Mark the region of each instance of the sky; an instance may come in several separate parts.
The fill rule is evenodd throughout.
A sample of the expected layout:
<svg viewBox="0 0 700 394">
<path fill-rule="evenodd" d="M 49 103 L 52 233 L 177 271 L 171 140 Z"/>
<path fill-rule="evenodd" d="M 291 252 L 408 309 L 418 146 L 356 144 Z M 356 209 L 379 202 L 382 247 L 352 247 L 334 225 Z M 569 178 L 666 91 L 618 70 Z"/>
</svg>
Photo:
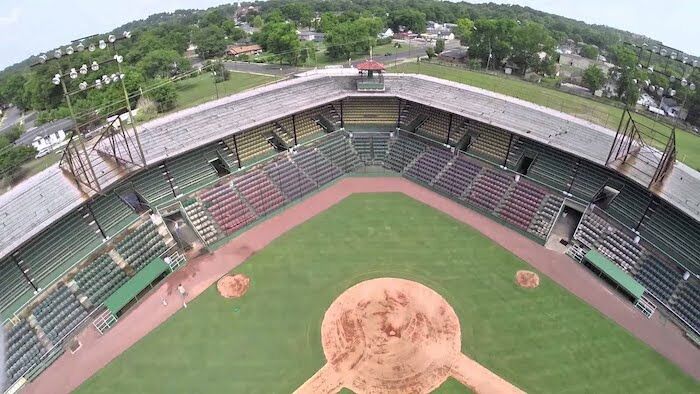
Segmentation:
<svg viewBox="0 0 700 394">
<path fill-rule="evenodd" d="M 74 39 L 97 33 L 109 31 L 132 20 L 142 19 L 152 14 L 186 8 L 206 8 L 223 3 L 225 0 L 122 0 L 118 2 L 87 0 L 72 0 L 68 2 L 59 2 L 55 0 L 0 0 L 0 70 L 29 56 L 66 44 Z M 669 0 L 665 1 L 633 0 L 522 0 L 504 1 L 492 0 L 501 3 L 517 4 L 591 23 L 603 24 L 645 35 L 661 41 L 667 45 L 694 55 L 700 54 L 700 0 Z"/>
</svg>

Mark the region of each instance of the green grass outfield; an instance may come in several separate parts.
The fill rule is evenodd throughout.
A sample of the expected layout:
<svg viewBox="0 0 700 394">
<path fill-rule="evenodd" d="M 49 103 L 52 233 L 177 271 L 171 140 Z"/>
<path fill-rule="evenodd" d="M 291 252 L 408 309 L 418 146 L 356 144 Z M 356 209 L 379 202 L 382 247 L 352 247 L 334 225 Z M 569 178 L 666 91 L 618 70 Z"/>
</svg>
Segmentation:
<svg viewBox="0 0 700 394">
<path fill-rule="evenodd" d="M 471 71 L 461 68 L 425 63 L 405 63 L 395 67 L 391 67 L 388 71 L 406 73 L 418 73 L 466 84 L 522 99 L 540 105 L 562 111 L 614 130 L 618 127 L 623 110 L 618 107 L 599 101 L 556 90 L 542 85 L 538 85 L 513 77 L 498 76 L 484 73 Z M 683 130 L 677 129 L 676 136 L 678 159 L 696 170 L 700 170 L 700 137 Z M 669 126 L 660 122 L 654 123 L 651 119 L 641 115 L 635 115 L 634 120 L 649 128 L 654 127 L 658 133 L 668 136 L 671 130 Z"/>
<path fill-rule="evenodd" d="M 213 76 L 207 72 L 195 77 L 182 80 L 175 84 L 177 93 L 176 108 L 172 111 L 177 111 L 213 100 L 217 98 L 217 88 L 218 90 L 218 96 L 222 97 L 236 93 L 267 83 L 277 80 L 278 78 L 270 76 L 249 73 L 235 72 L 230 72 L 230 79 L 214 85 Z"/>
<path fill-rule="evenodd" d="M 401 194 L 362 194 L 353 196 L 289 232 L 235 270 L 251 277 L 251 288 L 241 300 L 224 300 L 213 286 L 107 366 L 76 391 L 80 393 L 178 392 L 183 393 L 290 393 L 325 363 L 320 342 L 320 325 L 325 310 L 340 293 L 357 282 L 375 277 L 399 277 L 421 282 L 439 292 L 453 306 L 461 321 L 462 351 L 528 392 L 573 393 L 688 393 L 700 390 L 697 382 L 632 335 L 545 277 L 537 290 L 523 290 L 513 283 L 514 273 L 529 266 L 470 227 Z M 449 380 L 437 391 L 447 393 L 466 391 L 455 380 Z"/>
</svg>

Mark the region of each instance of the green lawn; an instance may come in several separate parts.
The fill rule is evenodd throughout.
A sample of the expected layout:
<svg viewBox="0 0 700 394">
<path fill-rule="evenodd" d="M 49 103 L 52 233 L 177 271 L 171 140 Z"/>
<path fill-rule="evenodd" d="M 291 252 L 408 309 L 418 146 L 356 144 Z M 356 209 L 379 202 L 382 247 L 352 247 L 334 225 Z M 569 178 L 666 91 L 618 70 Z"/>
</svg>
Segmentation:
<svg viewBox="0 0 700 394">
<path fill-rule="evenodd" d="M 461 68 L 425 63 L 405 63 L 393 68 L 389 71 L 405 73 L 418 73 L 467 84 L 503 94 L 515 97 L 570 114 L 607 127 L 613 130 L 617 130 L 623 110 L 619 107 L 607 104 L 603 101 L 589 99 L 550 88 L 543 85 L 537 85 L 515 77 L 497 76 L 468 70 Z M 678 159 L 693 168 L 700 171 L 700 137 L 683 130 L 676 129 Z M 640 115 L 635 115 L 635 121 L 647 127 L 654 127 L 657 132 L 664 135 L 669 135 L 671 128 L 663 123 L 654 123 L 650 118 Z"/>
<path fill-rule="evenodd" d="M 269 76 L 254 74 L 237 72 L 231 72 L 229 80 L 216 84 L 213 83 L 213 77 L 210 73 L 205 73 L 196 77 L 182 80 L 175 84 L 177 92 L 177 107 L 172 111 L 176 111 L 216 99 L 218 89 L 218 97 L 222 97 L 243 91 L 270 82 L 275 81 L 277 78 Z"/>
<path fill-rule="evenodd" d="M 343 290 L 360 281 L 377 277 L 400 277 L 421 282 L 437 291 L 452 304 L 461 321 L 463 352 L 528 392 L 571 393 L 688 393 L 700 390 L 697 382 L 610 320 L 545 277 L 537 290 L 523 290 L 512 282 L 517 269 L 528 268 L 526 264 L 473 229 L 401 194 L 356 194 L 281 237 L 236 270 L 252 277 L 250 291 L 241 300 L 224 300 L 213 286 L 110 364 L 76 391 L 80 393 L 172 392 L 195 393 L 290 393 L 325 363 L 320 342 L 320 324 L 325 310 Z M 444 393 L 465 392 L 455 380 L 448 380 L 438 391 Z"/>
<path fill-rule="evenodd" d="M 383 62 L 388 64 L 394 61 L 394 55 L 400 53 L 411 52 L 421 56 L 425 55 L 425 49 L 414 44 L 409 46 L 408 43 L 401 43 L 401 48 L 395 48 L 393 43 L 380 45 L 373 48 L 373 57 Z M 333 64 L 347 64 L 347 59 L 331 59 L 327 56 L 325 47 L 322 43 L 317 46 L 316 57 L 310 56 L 306 63 L 306 66 L 313 67 L 320 67 Z M 369 53 L 362 52 L 353 55 L 352 60 L 364 59 L 369 57 Z"/>
</svg>

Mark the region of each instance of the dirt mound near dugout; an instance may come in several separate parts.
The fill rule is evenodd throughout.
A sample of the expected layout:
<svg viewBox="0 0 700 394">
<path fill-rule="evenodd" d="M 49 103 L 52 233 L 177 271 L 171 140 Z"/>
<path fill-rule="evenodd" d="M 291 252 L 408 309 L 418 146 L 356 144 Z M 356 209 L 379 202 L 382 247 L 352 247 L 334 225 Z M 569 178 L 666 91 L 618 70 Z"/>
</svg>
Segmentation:
<svg viewBox="0 0 700 394">
<path fill-rule="evenodd" d="M 237 274 L 233 276 L 225 276 L 220 279 L 217 283 L 217 288 L 219 292 L 223 297 L 228 298 L 238 298 L 244 295 L 247 291 L 249 287 L 250 283 L 250 278 L 242 274 Z"/>
<path fill-rule="evenodd" d="M 538 287 L 540 282 L 539 277 L 536 273 L 529 271 L 523 270 L 519 270 L 521 271 L 517 271 L 515 278 L 518 285 L 524 288 L 534 288 Z"/>
</svg>

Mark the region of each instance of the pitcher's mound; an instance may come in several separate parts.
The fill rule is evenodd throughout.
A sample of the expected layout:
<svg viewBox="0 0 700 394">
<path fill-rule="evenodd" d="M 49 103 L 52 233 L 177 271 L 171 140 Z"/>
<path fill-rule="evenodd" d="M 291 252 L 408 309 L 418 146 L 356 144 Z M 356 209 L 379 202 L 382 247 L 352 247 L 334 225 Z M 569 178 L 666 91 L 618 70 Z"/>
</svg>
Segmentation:
<svg viewBox="0 0 700 394">
<path fill-rule="evenodd" d="M 535 273 L 530 271 L 522 270 L 518 270 L 515 278 L 518 285 L 524 288 L 535 288 L 539 286 L 539 276 Z"/>
<path fill-rule="evenodd" d="M 217 288 L 219 292 L 223 297 L 228 298 L 237 298 L 243 296 L 249 288 L 250 278 L 241 274 L 237 274 L 233 276 L 225 276 L 220 279 L 217 283 Z"/>
</svg>

